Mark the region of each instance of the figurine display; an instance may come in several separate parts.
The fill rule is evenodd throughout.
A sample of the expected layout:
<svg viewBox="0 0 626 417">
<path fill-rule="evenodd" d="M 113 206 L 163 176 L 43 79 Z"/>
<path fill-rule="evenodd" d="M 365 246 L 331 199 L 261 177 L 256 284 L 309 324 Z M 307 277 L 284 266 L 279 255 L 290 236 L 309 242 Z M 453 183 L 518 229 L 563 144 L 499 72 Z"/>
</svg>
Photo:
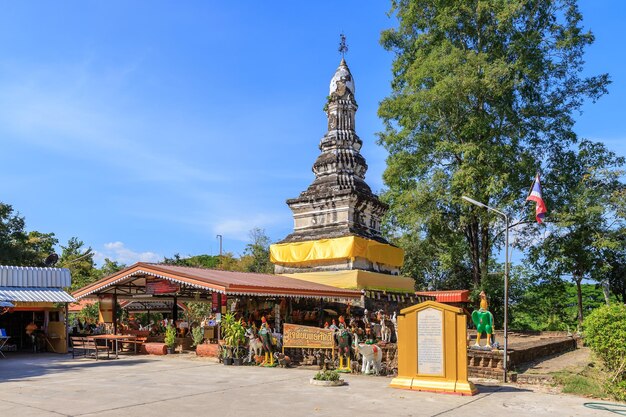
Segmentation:
<svg viewBox="0 0 626 417">
<path fill-rule="evenodd" d="M 390 327 L 386 325 L 386 316 L 385 314 L 381 314 L 380 324 L 381 326 L 381 338 L 384 343 L 390 343 L 391 341 L 391 329 Z"/>
<path fill-rule="evenodd" d="M 481 335 L 486 334 L 487 340 L 485 347 L 489 349 L 492 345 L 492 337 L 494 329 L 494 321 L 492 313 L 488 309 L 488 303 L 484 291 L 481 291 L 480 296 L 480 310 L 474 310 L 472 314 L 472 321 L 476 327 L 477 335 L 474 347 L 482 347 L 480 344 Z"/>
<path fill-rule="evenodd" d="M 361 373 L 365 374 L 369 374 L 373 371 L 377 375 L 379 374 L 381 369 L 382 355 L 382 351 L 380 347 L 374 344 L 362 343 L 358 345 L 358 351 L 362 356 L 362 362 Z"/>
<path fill-rule="evenodd" d="M 261 320 L 262 322 L 261 326 L 258 331 L 258 335 L 262 343 L 265 359 L 264 365 L 268 366 L 274 366 L 274 361 L 272 341 L 272 333 L 267 321 L 264 315 Z"/>
<path fill-rule="evenodd" d="M 351 372 L 351 367 L 350 363 L 351 359 L 351 349 L 352 335 L 350 331 L 347 327 L 343 316 L 339 316 L 339 325 L 335 331 L 335 335 L 337 342 L 338 355 L 339 359 L 339 364 L 338 371 L 343 372 Z"/>
<path fill-rule="evenodd" d="M 249 350 L 247 361 L 252 363 L 255 356 L 260 356 L 263 349 L 263 343 L 260 338 L 256 335 L 254 327 L 248 327 L 246 330 L 245 337 L 249 340 L 248 344 Z"/>
</svg>

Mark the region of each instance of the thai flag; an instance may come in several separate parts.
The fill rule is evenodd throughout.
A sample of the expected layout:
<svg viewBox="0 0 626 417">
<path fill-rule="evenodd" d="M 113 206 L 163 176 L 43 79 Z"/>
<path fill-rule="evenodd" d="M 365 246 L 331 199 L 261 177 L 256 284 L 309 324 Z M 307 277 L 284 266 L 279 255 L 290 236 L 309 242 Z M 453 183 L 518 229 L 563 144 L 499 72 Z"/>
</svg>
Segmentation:
<svg viewBox="0 0 626 417">
<path fill-rule="evenodd" d="M 537 174 L 532 187 L 530 195 L 527 197 L 526 201 L 532 201 L 536 202 L 536 219 L 538 223 L 542 223 L 545 216 L 547 212 L 547 208 L 545 202 L 543 201 L 540 181 L 539 174 Z"/>
</svg>

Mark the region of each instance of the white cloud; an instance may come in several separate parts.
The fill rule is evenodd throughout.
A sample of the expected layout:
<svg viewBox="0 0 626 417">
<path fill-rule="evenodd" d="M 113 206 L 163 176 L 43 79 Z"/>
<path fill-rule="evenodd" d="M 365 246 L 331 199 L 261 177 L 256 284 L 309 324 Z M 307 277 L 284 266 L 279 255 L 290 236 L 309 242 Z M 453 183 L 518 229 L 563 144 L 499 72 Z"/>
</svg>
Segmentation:
<svg viewBox="0 0 626 417">
<path fill-rule="evenodd" d="M 94 259 L 99 265 L 107 258 L 128 265 L 138 262 L 157 262 L 163 259 L 163 256 L 150 251 L 142 252 L 138 252 L 131 249 L 127 248 L 123 242 L 118 241 L 116 242 L 105 243 L 102 251 L 95 251 Z"/>
<path fill-rule="evenodd" d="M 229 238 L 245 242 L 249 242 L 250 238 L 249 234 L 252 229 L 256 227 L 264 228 L 277 223 L 282 218 L 272 215 L 258 214 L 253 216 L 249 216 L 243 215 L 236 218 L 226 218 L 215 222 L 212 226 L 215 233 L 223 235 L 225 238 Z"/>
</svg>

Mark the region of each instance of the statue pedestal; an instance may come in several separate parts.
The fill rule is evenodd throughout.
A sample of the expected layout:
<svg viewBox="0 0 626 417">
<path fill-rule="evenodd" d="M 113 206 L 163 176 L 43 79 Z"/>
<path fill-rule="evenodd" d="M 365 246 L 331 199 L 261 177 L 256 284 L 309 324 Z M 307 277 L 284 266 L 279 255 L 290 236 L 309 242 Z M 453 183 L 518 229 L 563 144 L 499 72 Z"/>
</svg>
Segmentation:
<svg viewBox="0 0 626 417">
<path fill-rule="evenodd" d="M 390 386 L 394 388 L 410 390 L 436 392 L 470 396 L 478 393 L 477 389 L 467 378 L 467 347 L 466 318 L 461 309 L 432 301 L 428 301 L 402 310 L 398 318 L 398 376 L 391 381 Z"/>
</svg>

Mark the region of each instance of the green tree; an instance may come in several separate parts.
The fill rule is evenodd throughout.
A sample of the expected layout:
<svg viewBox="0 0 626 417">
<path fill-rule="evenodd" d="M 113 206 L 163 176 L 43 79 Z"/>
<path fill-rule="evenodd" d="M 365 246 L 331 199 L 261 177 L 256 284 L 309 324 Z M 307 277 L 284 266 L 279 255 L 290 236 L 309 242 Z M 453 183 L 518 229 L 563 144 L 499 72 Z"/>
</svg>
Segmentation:
<svg viewBox="0 0 626 417">
<path fill-rule="evenodd" d="M 595 100 L 605 93 L 609 81 L 607 75 L 582 77 L 584 48 L 593 42 L 593 36 L 581 27 L 582 17 L 574 0 L 453 0 L 444 2 L 433 0 L 392 0 L 392 13 L 397 17 L 399 27 L 382 32 L 381 42 L 385 49 L 394 52 L 392 94 L 381 102 L 379 112 L 386 128 L 379 136 L 379 141 L 389 152 L 384 178 L 387 189 L 383 198 L 390 204 L 389 227 L 393 235 L 407 234 L 439 245 L 443 252 L 466 245 L 465 256 L 453 259 L 457 267 L 470 266 L 472 284 L 478 288 L 486 273 L 493 250 L 502 244 L 501 226 L 496 226 L 490 213 L 462 203 L 459 197 L 467 195 L 489 205 L 502 208 L 522 207 L 533 175 L 540 167 L 558 170 L 559 155 L 577 141 L 572 116 L 587 98 Z M 441 267 L 450 269 L 454 266 L 443 262 Z"/>
<path fill-rule="evenodd" d="M 54 247 L 58 242 L 53 233 L 42 233 L 35 231 L 27 232 L 25 226 L 25 218 L 14 212 L 12 205 L 0 203 L 0 265 L 27 266 L 43 266 L 44 259 L 52 252 Z"/>
<path fill-rule="evenodd" d="M 247 244 L 244 252 L 244 256 L 241 257 L 240 262 L 244 271 L 262 273 L 273 273 L 273 265 L 270 261 L 269 247 L 270 245 L 270 238 L 266 235 L 264 230 L 260 228 L 253 228 L 249 234 L 252 243 Z"/>
<path fill-rule="evenodd" d="M 577 287 L 577 316 L 579 325 L 583 324 L 584 312 L 582 285 L 584 279 L 602 282 L 611 274 L 611 268 L 620 268 L 616 263 L 615 251 L 623 248 L 624 234 L 626 224 L 623 209 L 625 188 L 620 179 L 624 172 L 620 169 L 624 163 L 624 159 L 607 150 L 603 144 L 583 140 L 578 150 L 567 151 L 567 164 L 557 172 L 552 172 L 551 177 L 558 173 L 561 190 L 560 204 L 555 207 L 551 215 L 556 221 L 549 224 L 546 237 L 529 251 L 529 260 L 539 266 L 538 270 L 556 276 L 570 276 Z M 614 263 L 606 262 L 612 257 Z"/>
<path fill-rule="evenodd" d="M 103 263 L 99 270 L 100 277 L 105 277 L 116 273 L 125 268 L 126 268 L 126 265 L 118 262 L 119 261 L 114 261 L 106 257 Z"/>
<path fill-rule="evenodd" d="M 216 268 L 219 264 L 219 256 L 216 256 L 204 254 L 192 256 L 185 258 L 181 258 L 180 254 L 176 254 L 171 258 L 164 258 L 163 262 L 164 264 L 182 266 L 204 268 Z"/>
<path fill-rule="evenodd" d="M 95 281 L 100 278 L 100 273 L 95 266 L 94 258 L 94 253 L 90 247 L 85 248 L 83 242 L 76 237 L 71 237 L 66 246 L 61 246 L 62 252 L 57 267 L 69 268 L 72 278 L 71 290 L 73 291 L 83 287 Z"/>
</svg>

